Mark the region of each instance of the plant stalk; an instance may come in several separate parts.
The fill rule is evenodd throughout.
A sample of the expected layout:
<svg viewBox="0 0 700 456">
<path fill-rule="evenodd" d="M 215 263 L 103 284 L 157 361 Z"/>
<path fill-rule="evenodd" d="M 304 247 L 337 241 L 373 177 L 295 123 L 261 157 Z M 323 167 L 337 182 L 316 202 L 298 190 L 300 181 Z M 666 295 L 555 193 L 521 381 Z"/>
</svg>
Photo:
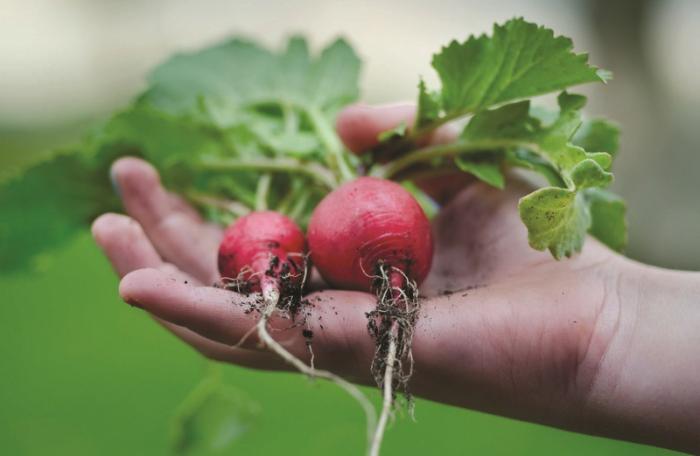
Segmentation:
<svg viewBox="0 0 700 456">
<path fill-rule="evenodd" d="M 316 163 L 308 162 L 304 162 L 291 158 L 257 159 L 238 159 L 211 157 L 205 157 L 200 160 L 197 165 L 201 170 L 208 171 L 222 172 L 244 170 L 251 170 L 288 173 L 295 173 L 307 175 L 326 187 L 330 190 L 335 189 L 338 185 L 336 178 L 328 169 Z"/>
</svg>

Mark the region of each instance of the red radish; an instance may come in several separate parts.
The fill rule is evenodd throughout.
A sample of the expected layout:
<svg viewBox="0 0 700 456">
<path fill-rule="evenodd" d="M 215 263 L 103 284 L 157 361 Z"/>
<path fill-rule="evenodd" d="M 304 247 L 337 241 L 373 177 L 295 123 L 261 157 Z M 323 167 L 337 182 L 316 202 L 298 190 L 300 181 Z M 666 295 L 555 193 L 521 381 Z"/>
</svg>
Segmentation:
<svg viewBox="0 0 700 456">
<path fill-rule="evenodd" d="M 330 380 L 342 388 L 358 401 L 363 408 L 366 415 L 369 435 L 376 421 L 374 409 L 371 404 L 357 387 L 333 373 L 308 366 L 273 339 L 267 330 L 267 324 L 273 312 L 277 309 L 293 318 L 296 307 L 300 302 L 305 281 L 307 264 L 305 259 L 306 245 L 303 233 L 293 220 L 277 212 L 271 211 L 256 211 L 240 218 L 227 228 L 219 248 L 218 267 L 225 284 L 229 288 L 262 293 L 263 301 L 260 318 L 257 324 L 251 331 L 256 329 L 260 341 L 284 360 L 306 375 Z M 239 344 L 247 338 L 246 334 Z"/>
<path fill-rule="evenodd" d="M 368 314 L 370 332 L 377 343 L 372 369 L 374 376 L 384 393 L 382 412 L 371 443 L 370 455 L 377 455 L 394 397 L 394 384 L 407 391 L 407 383 L 412 370 L 411 346 L 413 330 L 418 313 L 417 286 L 427 277 L 432 261 L 433 247 L 430 224 L 422 209 L 409 192 L 396 183 L 372 177 L 361 177 L 342 186 L 325 197 L 316 208 L 309 223 L 308 236 L 311 258 L 325 280 L 332 286 L 376 292 L 378 299 L 376 310 Z"/>
<path fill-rule="evenodd" d="M 308 227 L 308 239 L 312 260 L 326 281 L 334 287 L 370 291 L 377 266 L 383 265 L 399 270 L 409 279 L 419 284 L 423 281 L 429 272 L 432 260 L 433 248 L 430 224 L 422 209 L 410 193 L 399 185 L 391 181 L 370 177 L 361 177 L 342 186 L 324 198 L 315 209 Z M 402 281 L 403 276 L 394 270 L 394 280 Z"/>
<path fill-rule="evenodd" d="M 271 293 L 279 295 L 281 281 L 290 286 L 300 288 L 304 277 L 304 255 L 306 251 L 306 245 L 303 233 L 293 220 L 279 213 L 272 211 L 256 211 L 242 217 L 226 229 L 219 249 L 218 260 L 219 272 L 223 278 L 235 280 L 246 285 L 247 291 L 262 292 L 267 298 Z"/>
</svg>

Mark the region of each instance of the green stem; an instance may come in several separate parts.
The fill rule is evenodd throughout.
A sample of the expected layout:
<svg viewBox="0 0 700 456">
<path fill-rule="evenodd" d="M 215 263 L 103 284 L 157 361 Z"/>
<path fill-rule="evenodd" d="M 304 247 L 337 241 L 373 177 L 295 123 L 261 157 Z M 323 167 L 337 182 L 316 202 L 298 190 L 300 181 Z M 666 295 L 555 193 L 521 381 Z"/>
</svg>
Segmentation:
<svg viewBox="0 0 700 456">
<path fill-rule="evenodd" d="M 291 208 L 289 212 L 289 217 L 296 220 L 300 217 L 312 193 L 307 190 L 303 190 L 298 196 L 295 203 Z"/>
<path fill-rule="evenodd" d="M 218 209 L 224 210 L 236 217 L 240 217 L 247 214 L 252 210 L 240 202 L 214 197 L 208 194 L 195 190 L 190 190 L 186 192 L 186 197 L 197 205 L 205 207 L 214 207 Z"/>
<path fill-rule="evenodd" d="M 289 215 L 290 208 L 297 198 L 298 192 L 303 188 L 304 182 L 297 180 L 292 180 L 290 189 L 287 191 L 285 196 L 283 196 L 277 206 L 276 210 L 285 215 Z"/>
<path fill-rule="evenodd" d="M 201 170 L 222 172 L 242 170 L 255 170 L 263 172 L 275 172 L 304 174 L 312 178 L 326 187 L 330 190 L 335 189 L 338 185 L 334 175 L 326 168 L 316 163 L 302 162 L 292 158 L 256 159 L 236 159 L 212 157 L 205 157 L 200 160 L 196 166 Z"/>
<path fill-rule="evenodd" d="M 400 158 L 384 165 L 376 165 L 371 169 L 369 174 L 373 176 L 389 179 L 410 167 L 416 164 L 432 160 L 438 158 L 449 158 L 460 154 L 512 147 L 520 146 L 525 147 L 532 148 L 533 145 L 511 140 L 500 140 L 466 141 L 463 140 L 448 144 L 431 146 L 419 149 L 407 154 Z"/>
<path fill-rule="evenodd" d="M 267 210 L 268 206 L 267 202 L 271 181 L 271 175 L 268 173 L 262 175 L 259 179 L 257 184 L 255 210 L 258 211 L 263 211 Z"/>
<path fill-rule="evenodd" d="M 328 122 L 320 110 L 314 107 L 308 107 L 306 111 L 308 118 L 319 137 L 323 145 L 327 150 L 328 154 L 329 164 L 338 174 L 341 182 L 346 182 L 355 178 L 356 176 L 344 157 L 343 148 L 333 128 Z"/>
<path fill-rule="evenodd" d="M 289 102 L 284 102 L 281 104 L 281 108 L 283 115 L 285 132 L 289 134 L 293 133 L 298 130 L 299 126 L 298 127 L 299 120 L 297 114 L 294 110 L 293 106 Z"/>
</svg>

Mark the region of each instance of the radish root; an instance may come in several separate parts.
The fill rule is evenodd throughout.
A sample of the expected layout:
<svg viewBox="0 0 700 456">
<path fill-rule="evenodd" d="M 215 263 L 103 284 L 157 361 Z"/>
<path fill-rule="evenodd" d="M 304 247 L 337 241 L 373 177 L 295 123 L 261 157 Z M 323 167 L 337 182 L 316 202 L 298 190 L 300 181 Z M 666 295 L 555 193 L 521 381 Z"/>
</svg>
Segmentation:
<svg viewBox="0 0 700 456">
<path fill-rule="evenodd" d="M 264 302 L 261 316 L 256 325 L 258 337 L 261 343 L 299 371 L 312 379 L 321 378 L 332 382 L 344 390 L 358 402 L 364 411 L 366 418 L 368 445 L 372 438 L 372 434 L 376 424 L 376 413 L 372 404 L 360 390 L 356 386 L 337 375 L 329 371 L 314 368 L 307 365 L 288 351 L 280 344 L 272 338 L 267 328 L 268 323 L 271 316 L 277 307 L 280 298 L 279 291 L 274 287 L 266 287 L 263 291 L 263 296 Z"/>
<path fill-rule="evenodd" d="M 394 365 L 396 362 L 396 353 L 397 349 L 396 338 L 392 333 L 389 344 L 387 355 L 382 389 L 383 393 L 383 397 L 381 413 L 373 436 L 369 452 L 370 456 L 378 456 L 388 420 L 394 403 L 394 392 L 393 388 L 394 378 Z M 398 325 L 394 323 L 392 330 L 397 329 Z"/>
<path fill-rule="evenodd" d="M 413 372 L 413 359 L 411 350 L 413 333 L 419 310 L 417 286 L 400 269 L 379 264 L 375 277 L 374 288 L 378 297 L 377 308 L 367 314 L 369 320 L 368 328 L 376 343 L 375 357 L 372 364 L 372 372 L 378 385 L 382 389 L 383 395 L 382 408 L 378 423 L 373 435 L 369 456 L 378 456 L 389 418 L 394 405 L 397 391 L 401 391 L 406 399 L 409 411 L 412 415 L 413 401 L 407 385 Z"/>
</svg>

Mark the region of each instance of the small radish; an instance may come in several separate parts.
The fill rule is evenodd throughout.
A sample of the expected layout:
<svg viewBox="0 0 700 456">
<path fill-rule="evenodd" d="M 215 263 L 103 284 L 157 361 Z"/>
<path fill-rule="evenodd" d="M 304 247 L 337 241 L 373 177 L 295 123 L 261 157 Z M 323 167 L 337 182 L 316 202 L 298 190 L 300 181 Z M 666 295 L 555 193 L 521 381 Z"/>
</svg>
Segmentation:
<svg viewBox="0 0 700 456">
<path fill-rule="evenodd" d="M 369 322 L 368 327 L 377 345 L 372 371 L 378 384 L 383 388 L 384 396 L 382 412 L 372 440 L 370 455 L 378 454 L 382 438 L 394 397 L 394 385 L 401 387 L 410 399 L 406 387 L 412 371 L 411 341 L 418 310 L 417 287 L 427 276 L 432 262 L 433 247 L 430 223 L 418 203 L 408 191 L 396 183 L 372 177 L 361 177 L 338 188 L 323 199 L 312 214 L 307 233 L 311 258 L 325 280 L 333 286 L 375 292 L 378 298 L 377 308 L 368 314 Z"/>
<path fill-rule="evenodd" d="M 279 213 L 272 211 L 256 211 L 240 218 L 227 228 L 220 246 L 218 256 L 218 266 L 221 276 L 236 285 L 240 291 L 251 292 L 262 292 L 266 302 L 278 301 L 282 287 L 289 291 L 301 291 L 306 272 L 305 262 L 306 244 L 303 233 L 293 220 Z"/>
<path fill-rule="evenodd" d="M 288 351 L 271 337 L 267 328 L 268 321 L 276 309 L 292 319 L 302 303 L 302 292 L 307 278 L 306 245 L 303 233 L 294 221 L 278 212 L 263 210 L 250 213 L 240 218 L 227 228 L 220 246 L 218 256 L 218 268 L 226 288 L 245 293 L 258 292 L 262 293 L 263 305 L 260 318 L 255 327 L 260 341 L 284 360 L 306 375 L 330 380 L 342 388 L 358 401 L 365 411 L 369 435 L 376 421 L 374 409 L 371 404 L 357 387 L 335 374 L 309 366 Z M 245 340 L 246 334 L 238 345 Z"/>
</svg>

